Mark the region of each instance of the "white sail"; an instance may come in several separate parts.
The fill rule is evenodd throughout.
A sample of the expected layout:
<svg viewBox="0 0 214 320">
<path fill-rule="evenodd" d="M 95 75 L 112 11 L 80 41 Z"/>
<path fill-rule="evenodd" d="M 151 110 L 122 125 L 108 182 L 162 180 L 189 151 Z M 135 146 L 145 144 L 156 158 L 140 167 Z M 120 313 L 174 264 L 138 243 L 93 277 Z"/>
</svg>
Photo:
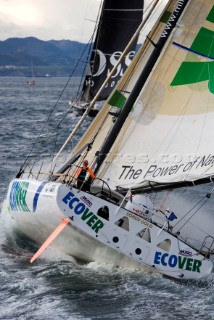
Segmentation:
<svg viewBox="0 0 214 320">
<path fill-rule="evenodd" d="M 212 69 L 214 65 L 214 46 L 213 42 L 214 32 L 214 9 L 213 2 L 209 0 L 193 0 L 189 5 L 177 26 L 165 51 L 152 74 L 149 81 L 143 89 L 128 118 L 105 162 L 105 171 L 103 178 L 113 187 L 120 186 L 125 188 L 143 184 L 147 181 L 164 182 L 173 182 L 187 180 L 194 180 L 214 174 L 214 156 L 213 152 L 214 146 L 213 132 L 214 112 L 214 86 L 212 80 Z M 106 162 L 110 163 L 106 172 Z"/>
<path fill-rule="evenodd" d="M 118 84 L 115 91 L 113 91 L 109 99 L 104 105 L 87 131 L 84 135 L 80 140 L 77 145 L 72 151 L 71 158 L 88 143 L 94 141 L 91 150 L 87 154 L 87 158 L 91 162 L 94 160 L 95 154 L 97 150 L 99 150 L 104 141 L 104 137 L 106 137 L 114 124 L 112 116 L 109 112 L 117 113 L 120 110 L 112 104 L 109 104 L 109 102 L 115 93 L 122 92 L 121 96 L 126 99 L 133 88 L 135 81 L 138 77 L 141 72 L 153 49 L 153 44 L 151 44 L 150 39 L 151 38 L 156 42 L 160 36 L 163 29 L 165 25 L 166 19 L 157 20 L 157 17 L 162 15 L 164 11 L 167 16 L 171 12 L 175 6 L 176 0 L 172 0 L 169 5 L 166 1 L 156 4 L 155 5 L 155 9 L 151 4 L 147 10 L 151 10 L 151 13 L 147 12 L 148 16 L 148 20 L 141 32 L 141 33 L 146 35 L 147 31 L 148 25 L 152 28 L 147 39 L 137 53 L 129 68 L 127 69 L 125 74 Z M 71 167 L 69 171 L 70 175 L 71 175 L 76 171 L 75 167 Z M 101 173 L 99 173 L 99 177 L 103 177 Z"/>
</svg>

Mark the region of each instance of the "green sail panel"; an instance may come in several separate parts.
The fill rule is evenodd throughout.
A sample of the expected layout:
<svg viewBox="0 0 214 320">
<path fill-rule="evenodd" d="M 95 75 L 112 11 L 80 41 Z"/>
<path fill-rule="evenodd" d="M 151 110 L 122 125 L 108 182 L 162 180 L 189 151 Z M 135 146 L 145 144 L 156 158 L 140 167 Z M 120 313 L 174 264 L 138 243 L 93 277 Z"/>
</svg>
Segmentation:
<svg viewBox="0 0 214 320">
<path fill-rule="evenodd" d="M 214 6 L 213 6 L 207 18 L 207 21 L 214 23 Z"/>
<path fill-rule="evenodd" d="M 214 58 L 214 45 L 213 41 L 214 37 L 214 32 L 205 28 L 202 27 L 199 32 L 196 38 L 190 48 L 192 50 L 206 56 L 207 57 Z"/>
<path fill-rule="evenodd" d="M 108 103 L 109 105 L 117 107 L 117 108 L 122 109 L 127 99 L 122 93 L 116 90 L 112 96 L 109 100 Z"/>
<path fill-rule="evenodd" d="M 211 77 L 213 73 L 212 68 L 214 71 L 214 62 L 207 61 L 207 62 L 188 61 L 184 61 L 181 65 L 176 74 L 173 80 L 170 85 L 174 86 L 198 83 L 204 81 L 208 81 L 208 88 L 210 92 L 214 94 L 214 88 L 213 81 Z M 193 54 L 205 56 L 208 58 L 214 58 L 214 45 L 213 41 L 214 37 L 214 31 L 210 30 L 206 28 L 202 27 L 198 33 L 190 48 L 194 52 Z M 208 15 L 206 20 L 213 23 L 214 21 L 214 5 Z M 189 55 L 187 55 L 188 60 Z"/>
<path fill-rule="evenodd" d="M 180 85 L 198 83 L 204 81 L 208 81 L 208 88 L 211 93 L 214 94 L 214 78 L 210 76 L 210 75 L 214 74 L 214 62 L 183 62 L 171 84 L 171 86 L 176 86 Z"/>
</svg>

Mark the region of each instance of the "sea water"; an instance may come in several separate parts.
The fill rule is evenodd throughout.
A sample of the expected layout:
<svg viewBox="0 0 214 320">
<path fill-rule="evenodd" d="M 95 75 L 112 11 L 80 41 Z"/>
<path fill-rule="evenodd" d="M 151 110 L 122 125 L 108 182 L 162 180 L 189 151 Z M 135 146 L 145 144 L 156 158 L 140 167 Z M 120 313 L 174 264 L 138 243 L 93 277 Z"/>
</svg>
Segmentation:
<svg viewBox="0 0 214 320">
<path fill-rule="evenodd" d="M 158 275 L 131 269 L 116 268 L 110 265 L 93 262 L 85 265 L 80 265 L 72 258 L 48 248 L 44 254 L 32 264 L 28 262 L 36 250 L 35 244 L 22 237 L 12 234 L 5 224 L 0 224 L 0 319 L 41 320 L 57 319 L 74 320 L 114 320 L 131 319 L 135 320 L 154 319 L 170 320 L 189 319 L 207 320 L 214 319 L 214 277 L 213 273 L 203 280 L 185 283 L 166 279 Z M 53 143 L 54 142 L 55 152 L 64 141 L 78 119 L 73 113 L 66 113 L 69 108 L 68 102 L 77 86 L 78 79 L 73 79 L 68 83 L 68 78 L 48 78 L 36 78 L 36 86 L 27 86 L 27 78 L 0 78 L 0 154 L 1 158 L 0 167 L 0 195 L 1 205 L 5 197 L 9 182 L 14 178 L 23 163 L 32 150 L 42 159 L 48 159 Z M 87 119 L 80 131 L 79 136 L 84 132 L 91 120 Z M 55 128 L 55 123 L 59 123 L 66 115 L 66 120 L 65 125 Z M 196 196 L 205 193 L 201 188 Z M 46 124 L 51 112 L 51 122 Z M 52 142 L 48 144 L 44 143 L 47 138 Z"/>
</svg>

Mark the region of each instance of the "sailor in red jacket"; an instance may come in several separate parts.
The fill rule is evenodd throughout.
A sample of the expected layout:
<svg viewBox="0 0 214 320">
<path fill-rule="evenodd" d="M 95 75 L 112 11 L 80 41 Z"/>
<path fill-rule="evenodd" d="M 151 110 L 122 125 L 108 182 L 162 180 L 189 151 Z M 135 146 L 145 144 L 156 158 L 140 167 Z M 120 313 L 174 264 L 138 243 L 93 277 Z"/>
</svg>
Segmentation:
<svg viewBox="0 0 214 320">
<path fill-rule="evenodd" d="M 88 161 L 86 160 L 83 161 L 83 166 L 79 168 L 78 169 L 76 173 L 77 184 L 77 188 L 83 190 L 87 190 L 88 188 L 86 186 L 87 183 L 83 183 L 85 182 L 86 174 L 89 173 L 91 178 L 93 179 L 97 178 L 96 177 L 93 171 L 89 166 L 88 168 Z"/>
</svg>

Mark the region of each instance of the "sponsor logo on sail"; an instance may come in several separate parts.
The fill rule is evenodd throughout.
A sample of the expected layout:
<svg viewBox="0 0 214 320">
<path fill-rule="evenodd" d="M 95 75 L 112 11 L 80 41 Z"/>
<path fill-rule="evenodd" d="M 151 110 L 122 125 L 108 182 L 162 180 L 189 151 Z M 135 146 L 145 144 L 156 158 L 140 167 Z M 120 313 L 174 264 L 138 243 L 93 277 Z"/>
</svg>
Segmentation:
<svg viewBox="0 0 214 320">
<path fill-rule="evenodd" d="M 129 180 L 132 179 L 137 180 L 143 177 L 144 179 L 162 177 L 170 177 L 174 175 L 181 174 L 187 174 L 192 171 L 205 168 L 208 169 L 208 168 L 213 166 L 214 164 L 214 156 L 213 154 L 209 154 L 207 155 L 199 156 L 194 159 L 194 160 L 177 164 L 173 164 L 165 166 L 163 163 L 163 165 L 153 164 L 148 167 L 147 168 L 143 173 L 143 169 L 137 169 L 133 166 L 123 165 L 121 169 L 122 173 L 120 174 L 119 179 Z"/>
<path fill-rule="evenodd" d="M 180 173 L 186 173 L 192 170 L 201 168 L 206 167 L 213 166 L 214 162 L 214 155 L 210 154 L 202 157 L 198 157 L 193 161 L 191 161 L 187 163 L 182 163 L 178 165 L 166 166 L 151 165 L 148 169 L 144 176 L 144 178 L 149 176 L 154 178 L 162 176 L 171 176 Z"/>
<path fill-rule="evenodd" d="M 86 81 L 86 86 L 90 86 L 92 89 L 95 85 L 95 81 L 92 79 L 96 77 L 102 76 L 101 75 L 105 73 L 108 77 L 112 69 L 117 63 L 122 54 L 122 52 L 121 51 L 117 51 L 113 52 L 110 56 L 105 54 L 100 50 L 96 49 L 97 50 L 93 50 L 97 61 L 97 71 L 92 74 L 92 78 L 88 78 Z M 111 77 L 111 81 L 110 82 L 106 84 L 105 88 L 109 87 L 113 88 L 117 83 L 119 79 L 123 76 L 124 72 L 131 62 L 132 61 L 135 54 L 135 51 L 132 50 L 126 54 L 126 56 L 123 62 L 118 65 L 114 73 Z"/>
</svg>

